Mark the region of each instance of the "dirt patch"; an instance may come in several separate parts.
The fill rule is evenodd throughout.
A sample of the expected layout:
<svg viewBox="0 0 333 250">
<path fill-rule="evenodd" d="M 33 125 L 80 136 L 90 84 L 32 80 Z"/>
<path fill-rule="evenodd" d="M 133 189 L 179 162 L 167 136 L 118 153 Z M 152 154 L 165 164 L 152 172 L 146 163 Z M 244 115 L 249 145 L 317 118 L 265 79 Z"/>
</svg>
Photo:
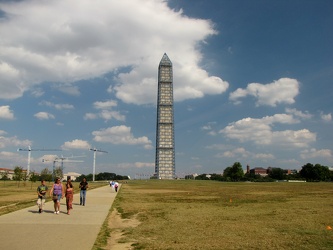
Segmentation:
<svg viewBox="0 0 333 250">
<path fill-rule="evenodd" d="M 122 219 L 120 214 L 117 210 L 113 210 L 110 217 L 109 218 L 108 225 L 111 230 L 111 235 L 108 240 L 108 243 L 106 249 L 119 250 L 128 250 L 133 249 L 131 245 L 136 242 L 132 242 L 120 243 L 119 241 L 123 236 L 123 231 L 124 229 L 138 226 L 141 222 L 135 217 L 134 217 L 130 219 Z"/>
</svg>

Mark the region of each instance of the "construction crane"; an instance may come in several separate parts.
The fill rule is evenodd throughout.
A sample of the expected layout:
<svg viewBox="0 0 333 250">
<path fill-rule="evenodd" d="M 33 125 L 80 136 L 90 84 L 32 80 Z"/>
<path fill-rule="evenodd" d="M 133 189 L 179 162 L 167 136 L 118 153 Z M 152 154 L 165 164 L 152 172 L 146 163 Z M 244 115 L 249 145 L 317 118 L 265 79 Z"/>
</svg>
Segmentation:
<svg viewBox="0 0 333 250">
<path fill-rule="evenodd" d="M 84 161 L 74 160 L 68 160 L 70 159 L 83 157 L 87 157 L 85 155 L 79 156 L 73 156 L 73 155 L 68 157 L 64 157 L 63 154 L 61 157 L 57 157 L 56 160 L 59 161 L 60 159 L 61 163 L 61 167 L 62 171 L 64 169 L 63 165 L 64 161 L 67 162 L 82 162 Z"/>
<path fill-rule="evenodd" d="M 105 151 L 99 149 L 93 148 L 88 149 L 91 151 L 94 151 L 94 155 L 93 166 L 93 181 L 95 181 L 95 170 L 96 156 L 96 152 L 107 153 L 109 152 Z"/>
<path fill-rule="evenodd" d="M 64 168 L 63 165 L 64 162 L 70 163 L 82 162 L 84 161 L 79 160 L 67 160 L 71 157 L 65 157 L 61 156 L 63 157 L 56 157 L 52 160 L 44 159 L 42 159 L 42 162 L 53 161 L 53 166 L 52 177 L 52 181 L 54 181 L 55 175 L 55 163 L 61 161 L 61 168 L 62 172 Z M 84 157 L 83 155 L 82 157 Z"/>
<path fill-rule="evenodd" d="M 18 153 L 20 151 L 28 151 L 28 156 L 27 171 L 27 176 L 29 176 L 30 170 L 30 163 L 31 155 L 31 151 L 63 151 L 59 149 L 32 149 L 31 146 L 28 146 L 28 148 L 19 148 L 17 149 Z"/>
</svg>

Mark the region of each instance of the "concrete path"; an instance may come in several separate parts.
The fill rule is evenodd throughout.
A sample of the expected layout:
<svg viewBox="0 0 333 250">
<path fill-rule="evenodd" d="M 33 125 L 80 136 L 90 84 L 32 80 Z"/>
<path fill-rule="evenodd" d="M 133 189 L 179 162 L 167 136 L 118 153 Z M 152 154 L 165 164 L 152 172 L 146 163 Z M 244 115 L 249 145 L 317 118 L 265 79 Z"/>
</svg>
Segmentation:
<svg viewBox="0 0 333 250">
<path fill-rule="evenodd" d="M 77 189 L 74 195 L 73 208 L 70 215 L 66 215 L 66 203 L 65 198 L 61 200 L 60 214 L 54 214 L 53 202 L 49 201 L 45 205 L 43 213 L 39 214 L 37 205 L 4 215 L 0 216 L 0 243 L 1 249 L 12 250 L 17 250 L 26 249 L 24 250 L 37 249 L 58 250 L 63 248 L 74 250 L 78 249 L 83 250 L 91 250 L 102 225 L 117 194 L 113 191 L 109 185 L 103 187 L 87 191 L 86 206 L 79 206 L 79 194 Z"/>
</svg>

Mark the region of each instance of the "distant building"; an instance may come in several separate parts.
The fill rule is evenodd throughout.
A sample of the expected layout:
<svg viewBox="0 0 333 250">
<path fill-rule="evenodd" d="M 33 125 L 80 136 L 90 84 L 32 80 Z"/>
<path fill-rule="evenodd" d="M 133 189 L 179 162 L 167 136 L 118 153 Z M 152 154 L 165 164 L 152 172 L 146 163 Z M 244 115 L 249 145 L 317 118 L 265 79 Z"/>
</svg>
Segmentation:
<svg viewBox="0 0 333 250">
<path fill-rule="evenodd" d="M 257 174 L 264 177 L 270 174 L 274 168 L 273 167 L 269 167 L 266 169 L 261 167 L 257 167 L 252 169 L 251 170 L 248 164 L 247 166 L 247 173 L 256 174 L 257 176 Z M 284 174 L 289 175 L 296 174 L 299 172 L 295 169 L 291 170 L 289 169 L 285 169 L 283 170 Z"/>
<path fill-rule="evenodd" d="M 251 166 L 247 165 L 246 172 L 244 173 L 249 174 L 250 172 L 250 167 Z"/>
<path fill-rule="evenodd" d="M 255 167 L 257 168 L 250 169 L 250 173 L 253 174 L 263 176 L 263 177 L 268 175 L 267 169 L 260 167 Z"/>
<path fill-rule="evenodd" d="M 0 168 L 0 178 L 4 178 L 2 177 L 7 176 L 7 178 L 11 180 L 13 179 L 14 171 L 14 170 L 6 168 Z"/>
<path fill-rule="evenodd" d="M 67 180 L 68 176 L 72 181 L 75 181 L 77 177 L 81 176 L 82 174 L 77 173 L 73 172 L 69 172 L 65 174 L 64 175 L 63 180 Z"/>
</svg>

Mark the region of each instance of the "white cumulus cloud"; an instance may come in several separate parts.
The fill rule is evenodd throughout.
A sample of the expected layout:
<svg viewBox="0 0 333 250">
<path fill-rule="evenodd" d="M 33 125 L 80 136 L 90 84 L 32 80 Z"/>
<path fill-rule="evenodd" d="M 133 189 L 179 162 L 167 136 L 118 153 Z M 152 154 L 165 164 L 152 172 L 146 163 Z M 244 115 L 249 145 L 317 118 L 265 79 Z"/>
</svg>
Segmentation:
<svg viewBox="0 0 333 250">
<path fill-rule="evenodd" d="M 252 83 L 248 84 L 246 89 L 239 88 L 235 91 L 230 94 L 229 99 L 237 104 L 241 101 L 238 99 L 248 96 L 252 96 L 256 98 L 256 105 L 259 106 L 265 105 L 274 107 L 278 104 L 292 104 L 295 102 L 295 98 L 299 93 L 299 82 L 295 79 L 285 78 L 281 78 L 278 80 L 268 84 Z"/>
<path fill-rule="evenodd" d="M 302 151 L 300 156 L 301 156 L 302 159 L 322 158 L 327 159 L 332 161 L 333 159 L 333 154 L 332 150 L 328 149 L 322 149 L 318 150 L 314 148 L 310 148 L 312 149 L 307 149 Z"/>
<path fill-rule="evenodd" d="M 108 109 L 114 107 L 118 106 L 117 105 L 117 101 L 113 100 L 109 100 L 104 102 L 98 101 L 93 103 L 95 104 L 93 104 L 96 109 Z"/>
<path fill-rule="evenodd" d="M 84 117 L 85 120 L 92 120 L 100 118 L 106 121 L 113 119 L 115 119 L 119 121 L 125 121 L 126 119 L 127 118 L 118 111 L 110 110 L 111 108 L 118 106 L 117 101 L 113 100 L 107 100 L 109 101 L 101 102 L 99 101 L 94 103 L 93 105 L 95 109 L 99 110 L 98 113 L 86 113 Z"/>
<path fill-rule="evenodd" d="M 12 110 L 10 110 L 10 106 L 6 105 L 7 106 L 0 106 L 0 119 L 12 120 L 14 119 L 14 115 Z"/>
<path fill-rule="evenodd" d="M 321 113 L 321 118 L 322 120 L 327 122 L 332 121 L 332 114 L 330 113 L 327 114 Z"/>
<path fill-rule="evenodd" d="M 40 105 L 44 105 L 49 107 L 53 107 L 58 110 L 69 110 L 74 109 L 74 106 L 70 104 L 57 104 L 47 101 L 43 101 L 38 104 Z"/>
<path fill-rule="evenodd" d="M 286 113 L 291 114 L 302 119 L 310 119 L 314 116 L 312 115 L 307 111 L 303 112 L 296 109 L 286 108 Z"/>
<path fill-rule="evenodd" d="M 242 158 L 248 157 L 252 154 L 243 148 L 241 147 L 239 148 L 234 148 L 236 149 L 226 151 L 222 153 L 217 154 L 216 157 L 221 158 L 226 158 L 224 157 L 231 158 L 243 157 Z"/>
<path fill-rule="evenodd" d="M 272 154 L 258 153 L 259 154 L 255 154 L 254 157 L 255 159 L 259 159 L 266 160 L 275 159 L 274 155 Z"/>
<path fill-rule="evenodd" d="M 228 138 L 237 140 L 241 142 L 245 142 L 249 141 L 254 143 L 258 145 L 276 145 L 287 147 L 308 147 L 310 143 L 315 142 L 316 140 L 316 134 L 306 129 L 296 130 L 288 130 L 274 131 L 274 126 L 278 124 L 293 124 L 299 122 L 290 115 L 284 114 L 275 114 L 277 115 L 264 117 L 260 119 L 249 118 L 245 118 L 230 124 L 223 129 L 218 132 L 222 134 Z"/>
<path fill-rule="evenodd" d="M 11 146 L 18 146 L 16 147 L 24 146 L 28 146 L 32 144 L 33 143 L 29 140 L 21 140 L 17 138 L 17 136 L 8 137 L 4 136 L 4 135 L 8 134 L 4 131 L 0 130 L 0 148 L 3 148 Z"/>
<path fill-rule="evenodd" d="M 113 72 L 117 83 L 108 89 L 113 91 L 118 98 L 127 103 L 142 104 L 156 103 L 157 70 L 157 66 L 164 53 L 168 54 L 174 66 L 174 97 L 176 101 L 202 97 L 208 94 L 219 94 L 225 92 L 229 84 L 219 77 L 210 75 L 200 65 L 203 56 L 200 49 L 208 37 L 217 34 L 211 21 L 186 17 L 181 11 L 168 8 L 166 0 L 94 0 L 51 0 L 42 2 L 35 0 L 1 2 L 0 7 L 5 16 L 0 23 L 0 99 L 14 99 L 22 96 L 25 91 L 35 89 L 38 85 L 48 82 L 58 84 L 58 90 L 68 94 L 76 96 L 80 95 L 80 89 L 72 83 L 85 79 L 100 77 L 107 73 Z"/>
<path fill-rule="evenodd" d="M 72 149 L 89 149 L 91 147 L 89 143 L 86 141 L 78 139 L 74 139 L 76 140 L 69 141 L 64 143 L 61 147 L 63 150 Z"/>
<path fill-rule="evenodd" d="M 126 127 L 128 126 L 120 125 L 122 126 L 117 126 L 111 127 L 97 131 L 92 132 L 94 138 L 93 140 L 98 142 L 102 142 L 115 144 L 134 145 L 142 145 L 147 149 L 153 148 L 152 147 L 152 142 L 147 138 L 149 137 L 144 136 L 136 138 L 134 136 L 131 132 L 131 127 Z"/>
<path fill-rule="evenodd" d="M 55 116 L 54 115 L 47 112 L 39 112 L 33 115 L 35 116 L 35 117 L 40 120 L 44 120 L 55 119 Z"/>
<path fill-rule="evenodd" d="M 153 162 L 135 162 L 134 164 L 135 168 L 139 168 L 150 167 L 155 167 L 155 163 Z"/>
</svg>

